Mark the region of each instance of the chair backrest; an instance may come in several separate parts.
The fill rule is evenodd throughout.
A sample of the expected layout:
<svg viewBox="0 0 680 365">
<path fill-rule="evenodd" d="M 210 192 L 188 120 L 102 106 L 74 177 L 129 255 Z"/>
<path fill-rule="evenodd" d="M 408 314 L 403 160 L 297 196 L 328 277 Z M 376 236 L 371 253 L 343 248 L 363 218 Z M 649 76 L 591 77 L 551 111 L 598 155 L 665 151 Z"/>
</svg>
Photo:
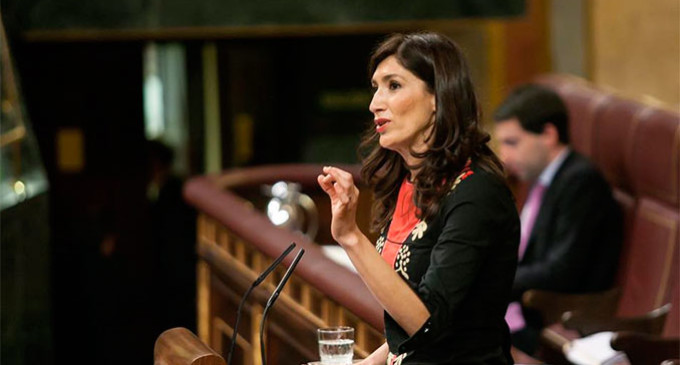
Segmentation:
<svg viewBox="0 0 680 365">
<path fill-rule="evenodd" d="M 618 315 L 639 315 L 668 303 L 673 305 L 666 322 L 664 334 L 679 336 L 680 306 L 678 295 L 680 276 L 679 270 L 680 244 L 680 113 L 620 97 L 611 92 L 600 89 L 582 80 L 567 76 L 547 75 L 537 78 L 536 82 L 553 89 L 564 99 L 570 114 L 570 128 L 572 147 L 590 158 L 601 170 L 612 186 L 616 200 L 620 203 L 624 213 L 624 240 L 617 277 L 617 281 L 622 291 Z"/>
<path fill-rule="evenodd" d="M 189 330 L 185 328 L 178 327 L 163 332 L 157 339 L 154 348 L 154 365 L 226 365 L 225 360 L 219 355 L 205 344 Z"/>
</svg>

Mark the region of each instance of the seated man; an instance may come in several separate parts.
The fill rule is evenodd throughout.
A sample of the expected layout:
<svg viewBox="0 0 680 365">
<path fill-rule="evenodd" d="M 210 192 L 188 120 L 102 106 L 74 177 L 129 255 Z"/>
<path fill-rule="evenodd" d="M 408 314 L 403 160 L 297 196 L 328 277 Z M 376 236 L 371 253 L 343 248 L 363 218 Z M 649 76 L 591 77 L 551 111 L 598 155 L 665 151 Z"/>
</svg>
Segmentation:
<svg viewBox="0 0 680 365">
<path fill-rule="evenodd" d="M 514 300 L 519 301 L 523 292 L 530 288 L 569 293 L 582 293 L 609 289 L 612 285 L 617 267 L 622 236 L 622 226 L 620 209 L 614 200 L 609 185 L 594 165 L 587 158 L 569 148 L 568 117 L 566 107 L 558 95 L 551 90 L 537 85 L 524 85 L 513 91 L 495 113 L 495 137 L 499 143 L 500 156 L 509 172 L 532 186 L 521 213 L 521 235 L 518 266 L 513 289 Z M 521 308 L 517 301 L 509 305 L 506 319 L 513 333 L 513 345 L 530 354 L 535 351 L 542 324 L 535 314 Z"/>
</svg>

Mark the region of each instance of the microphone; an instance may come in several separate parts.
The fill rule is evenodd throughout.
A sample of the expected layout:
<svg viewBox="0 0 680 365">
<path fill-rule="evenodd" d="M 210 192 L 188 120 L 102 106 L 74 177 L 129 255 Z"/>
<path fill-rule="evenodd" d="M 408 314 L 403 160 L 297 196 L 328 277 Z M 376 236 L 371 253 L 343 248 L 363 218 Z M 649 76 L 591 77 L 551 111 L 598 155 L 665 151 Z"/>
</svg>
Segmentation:
<svg viewBox="0 0 680 365">
<path fill-rule="evenodd" d="M 263 312 L 260 327 L 260 341 L 261 359 L 262 365 L 266 365 L 266 360 L 264 340 L 264 329 L 267 316 L 269 310 L 273 305 L 300 260 L 306 250 L 300 249 L 298 253 L 295 257 L 288 269 L 270 297 L 267 302 Z"/>
<path fill-rule="evenodd" d="M 245 304 L 246 300 L 253 290 L 256 287 L 274 270 L 291 251 L 295 248 L 296 244 L 293 241 L 288 248 L 263 272 L 260 275 L 251 285 L 245 293 L 242 298 L 239 304 L 237 311 L 236 318 L 229 350 L 227 364 L 233 364 L 231 362 L 236 342 L 238 327 L 240 322 L 243 305 Z"/>
</svg>

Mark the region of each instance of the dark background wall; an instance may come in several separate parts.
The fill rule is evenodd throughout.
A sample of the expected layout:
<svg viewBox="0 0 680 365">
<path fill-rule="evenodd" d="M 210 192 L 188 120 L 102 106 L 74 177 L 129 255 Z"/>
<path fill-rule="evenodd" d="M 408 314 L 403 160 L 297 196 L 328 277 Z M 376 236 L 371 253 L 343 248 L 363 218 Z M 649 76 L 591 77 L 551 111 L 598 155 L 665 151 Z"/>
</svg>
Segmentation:
<svg viewBox="0 0 680 365">
<path fill-rule="evenodd" d="M 179 0 L 127 0 L 115 1 L 97 0 L 84 2 L 75 0 L 5 0 L 2 5 L 3 11 L 12 14 L 23 29 L 50 29 L 93 28 L 97 29 L 216 26 L 280 25 L 291 24 L 334 24 L 345 25 L 355 23 L 421 19 L 446 19 L 478 17 L 518 16 L 524 12 L 524 0 L 458 0 L 454 1 L 440 0 L 425 0 L 421 1 L 403 0 L 396 1 L 330 0 L 323 1 L 303 0 L 276 1 L 268 0 L 241 1 L 237 0 L 204 0 L 199 2 Z"/>
<path fill-rule="evenodd" d="M 73 349 L 76 345 L 81 355 L 100 363 L 125 363 L 125 353 L 140 355 L 149 350 L 141 347 L 153 340 L 149 318 L 151 248 L 145 228 L 147 219 L 145 142 L 142 103 L 142 43 L 124 44 L 34 44 L 17 48 L 26 106 L 31 115 L 36 136 L 42 153 L 51 187 L 50 216 L 51 236 L 54 337 L 56 364 L 73 357 Z M 81 171 L 62 171 L 57 164 L 57 137 L 63 129 L 81 130 L 84 141 L 84 165 Z"/>
<path fill-rule="evenodd" d="M 49 197 L 36 208 L 3 212 L 3 226 L 30 219 L 36 211 L 48 217 L 36 252 L 49 253 L 49 271 L 24 269 L 23 275 L 49 276 L 50 317 L 39 313 L 27 321 L 51 318 L 52 344 L 24 341 L 25 363 L 38 359 L 43 363 L 150 364 L 154 339 L 162 330 L 179 325 L 192 328 L 195 314 L 190 306 L 173 307 L 169 304 L 194 299 L 191 286 L 167 289 L 168 273 L 192 268 L 179 261 L 184 257 L 192 260 L 192 223 L 175 224 L 175 218 L 158 217 L 158 207 L 146 197 L 149 168 L 145 147 L 143 108 L 143 49 L 152 36 L 113 41 L 67 39 L 37 40 L 30 35 L 37 31 L 58 32 L 76 29 L 121 30 L 189 27 L 232 26 L 256 29 L 258 25 L 322 24 L 340 26 L 369 22 L 422 18 L 435 19 L 486 16 L 514 16 L 523 12 L 523 1 L 432 1 L 428 2 L 296 1 L 143 1 L 4 0 L 2 13 L 19 73 L 26 108 L 31 119 L 50 184 Z M 233 37 L 227 30 L 210 40 L 217 46 L 224 168 L 235 166 L 234 147 L 239 141 L 232 128 L 236 117 L 244 114 L 253 118 L 252 154 L 239 165 L 294 162 L 356 162 L 354 150 L 370 116 L 367 110 L 368 87 L 366 65 L 371 49 L 385 34 L 378 31 L 339 35 L 303 34 L 281 37 L 274 30 L 267 36 Z M 202 39 L 183 39 L 181 31 L 173 33 L 185 47 L 187 63 L 191 173 L 201 173 L 203 140 Z M 57 138 L 64 129 L 80 130 L 84 141 L 84 166 L 79 171 L 65 171 L 58 166 Z M 2 258 L 14 258 L 20 251 L 16 245 L 5 245 L 6 238 L 17 242 L 22 233 L 13 231 L 12 235 L 3 235 Z M 170 250 L 158 239 L 159 231 L 180 238 Z M 172 209 L 179 207 L 180 187 L 174 186 L 171 199 Z M 355 98 L 350 104 L 333 103 L 349 95 Z M 168 254 L 181 267 L 167 268 Z"/>
<path fill-rule="evenodd" d="M 187 298 L 193 301 L 194 291 L 174 293 L 178 298 L 169 298 L 163 283 L 170 279 L 161 274 L 177 271 L 165 267 L 164 243 L 157 240 L 158 232 L 177 229 L 177 225 L 158 220 L 158 211 L 146 196 L 149 168 L 145 148 L 143 108 L 143 42 L 124 42 L 17 42 L 15 52 L 23 88 L 24 102 L 30 114 L 50 184 L 49 214 L 51 265 L 50 273 L 55 362 L 73 361 L 73 346 L 76 342 L 83 360 L 96 358 L 99 364 L 150 363 L 154 339 L 162 330 L 179 325 L 192 328 L 195 313 L 189 306 L 163 317 L 163 312 L 175 302 Z M 273 38 L 217 41 L 223 140 L 224 168 L 234 167 L 232 147 L 237 137 L 231 130 L 234 115 L 245 113 L 253 117 L 252 157 L 241 163 L 248 165 L 302 161 L 327 161 L 356 162 L 355 145 L 370 116 L 363 102 L 360 108 L 330 109 L 321 98 L 328 93 L 358 90 L 361 95 L 367 94 L 366 60 L 371 49 L 382 34 L 352 36 Z M 200 48 L 200 42 L 186 42 L 189 85 L 190 130 L 194 153 L 202 151 L 202 109 Z M 80 171 L 64 171 L 58 164 L 58 137 L 66 129 L 81 131 L 83 138 L 84 165 Z M 184 241 L 177 243 L 187 259 L 192 258 L 193 236 L 179 229 Z M 194 159 L 190 170 L 201 173 L 200 159 Z M 178 188 L 173 197 L 179 200 L 181 192 Z"/>
</svg>

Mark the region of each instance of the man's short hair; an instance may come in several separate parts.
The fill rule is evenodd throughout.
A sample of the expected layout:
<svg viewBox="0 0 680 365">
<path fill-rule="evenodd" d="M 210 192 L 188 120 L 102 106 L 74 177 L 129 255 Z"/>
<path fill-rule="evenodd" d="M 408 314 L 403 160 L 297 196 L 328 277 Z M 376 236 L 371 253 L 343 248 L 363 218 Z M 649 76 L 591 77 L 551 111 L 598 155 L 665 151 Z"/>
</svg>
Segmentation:
<svg viewBox="0 0 680 365">
<path fill-rule="evenodd" d="M 568 112 L 564 103 L 558 94 L 551 89 L 534 84 L 526 84 L 515 88 L 497 109 L 494 115 L 495 122 L 503 121 L 508 119 L 517 118 L 520 124 L 524 130 L 537 134 L 542 133 L 546 124 L 551 123 L 557 128 L 559 141 L 564 144 L 569 144 Z"/>
</svg>

